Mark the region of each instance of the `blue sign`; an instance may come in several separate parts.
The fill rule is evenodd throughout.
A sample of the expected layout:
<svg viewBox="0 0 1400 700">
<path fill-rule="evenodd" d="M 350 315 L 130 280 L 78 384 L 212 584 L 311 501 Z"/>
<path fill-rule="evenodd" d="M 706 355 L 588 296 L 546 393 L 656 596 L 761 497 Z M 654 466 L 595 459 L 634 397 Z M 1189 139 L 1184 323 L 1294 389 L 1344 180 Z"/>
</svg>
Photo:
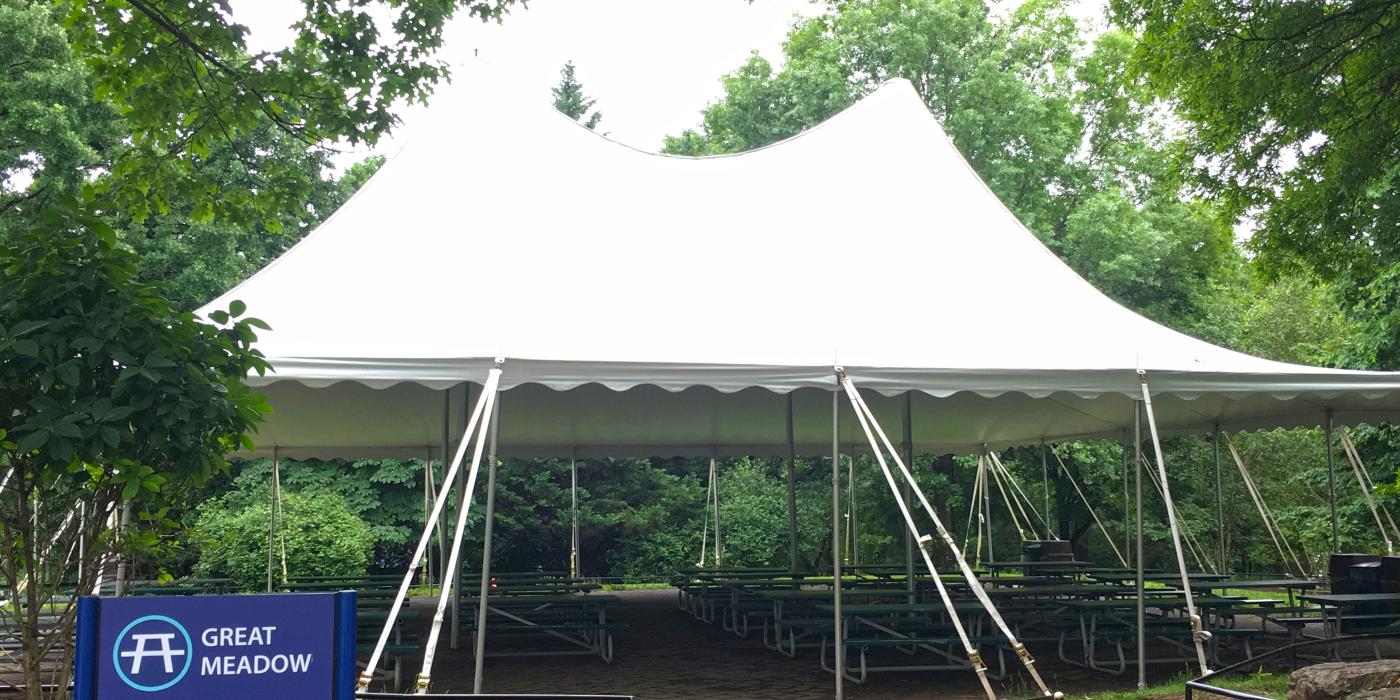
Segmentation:
<svg viewBox="0 0 1400 700">
<path fill-rule="evenodd" d="M 197 698 L 204 700 L 295 697 L 299 700 L 349 700 L 354 692 L 355 596 L 354 592 L 269 595 L 108 598 L 81 598 L 78 611 L 75 700 L 160 700 L 168 698 Z"/>
</svg>

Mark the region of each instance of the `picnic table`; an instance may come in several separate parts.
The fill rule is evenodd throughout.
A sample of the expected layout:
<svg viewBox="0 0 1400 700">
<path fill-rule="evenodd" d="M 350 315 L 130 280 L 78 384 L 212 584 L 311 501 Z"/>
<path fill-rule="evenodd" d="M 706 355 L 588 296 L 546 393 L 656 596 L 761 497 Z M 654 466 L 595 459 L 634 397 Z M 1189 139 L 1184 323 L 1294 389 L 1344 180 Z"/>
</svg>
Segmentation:
<svg viewBox="0 0 1400 700">
<path fill-rule="evenodd" d="M 948 619 L 949 609 L 941 601 L 922 603 L 872 603 L 843 605 L 841 610 L 843 637 L 838 641 L 829 629 L 822 631 L 821 663 L 824 670 L 841 673 L 855 683 L 863 683 L 872 672 L 951 670 L 969 669 L 970 664 L 961 640 Z M 981 630 L 986 611 L 977 601 L 954 601 L 952 612 L 962 620 L 971 644 L 979 648 L 994 646 L 997 654 L 985 658 L 996 661 L 989 669 L 989 675 L 998 679 L 1005 675 L 1005 639 L 995 634 L 984 634 Z M 854 656 L 848 654 L 845 668 L 837 669 L 827 662 L 826 648 L 829 637 L 833 648 L 838 642 L 854 652 Z M 873 663 L 871 657 L 881 649 L 897 649 L 903 652 L 882 663 Z M 822 604 L 816 608 L 830 617 L 835 614 L 835 606 Z M 918 652 L 934 655 L 934 660 L 919 656 Z"/>
<path fill-rule="evenodd" d="M 1354 593 L 1352 594 L 1305 594 L 1298 597 L 1302 601 L 1320 606 L 1325 637 L 1342 636 L 1344 623 L 1350 622 L 1365 625 L 1388 626 L 1400 622 L 1400 593 Z M 1380 612 L 1366 612 L 1368 608 L 1380 610 Z"/>
<path fill-rule="evenodd" d="M 1288 608 L 1296 608 L 1297 593 L 1304 592 L 1318 587 L 1320 583 L 1316 581 L 1305 579 L 1258 579 L 1209 581 L 1205 580 L 1190 580 L 1190 585 L 1193 590 L 1202 590 L 1209 591 L 1234 589 L 1243 590 L 1284 590 L 1288 598 Z"/>
<path fill-rule="evenodd" d="M 575 595 L 542 595 L 530 596 L 490 595 L 486 600 L 488 617 L 485 623 L 488 635 L 519 637 L 543 637 L 565 642 L 568 646 L 562 649 L 505 650 L 492 652 L 487 656 L 535 656 L 583 654 L 596 655 L 609 664 L 613 659 L 613 633 L 625 629 L 625 625 L 608 622 L 608 609 L 620 599 L 613 595 Z M 474 631 L 482 621 L 477 619 L 480 598 L 463 596 L 463 624 L 465 631 Z"/>
<path fill-rule="evenodd" d="M 1039 573 L 1059 571 L 1072 575 L 1083 569 L 1094 567 L 1093 563 L 1075 560 L 1063 561 L 994 561 L 982 562 L 982 566 L 994 577 L 1007 570 L 1018 569 L 1028 573 L 1035 572 Z"/>
<path fill-rule="evenodd" d="M 1098 580 L 1119 583 L 1136 582 L 1136 572 L 1124 572 L 1122 573 L 1102 573 L 1090 574 L 1089 577 Z M 1144 582 L 1172 584 L 1170 583 L 1180 583 L 1182 577 L 1179 572 L 1157 572 L 1155 573 L 1145 573 L 1143 577 Z M 1226 574 L 1199 572 L 1188 572 L 1187 579 L 1191 582 L 1215 582 L 1227 580 L 1230 576 Z"/>
<path fill-rule="evenodd" d="M 1096 599 L 1068 599 L 1061 603 L 1068 613 L 1077 617 L 1079 637 L 1083 652 L 1080 661 L 1069 659 L 1064 645 L 1074 627 L 1062 628 L 1060 640 L 1060 659 L 1068 663 L 1118 675 L 1136 661 L 1129 661 L 1124 651 L 1126 641 L 1136 642 L 1138 627 L 1136 617 L 1138 602 L 1134 596 Z M 1179 663 L 1195 659 L 1189 619 L 1171 614 L 1187 609 L 1187 599 L 1173 591 L 1163 591 L 1161 595 L 1144 597 L 1144 607 L 1157 612 L 1145 620 L 1148 638 L 1160 640 L 1182 651 L 1180 656 L 1149 658 L 1146 663 Z M 1231 607 L 1248 600 L 1241 596 L 1223 596 L 1203 595 L 1194 597 L 1194 606 L 1203 611 Z M 1116 666 L 1107 666 L 1097 653 L 1100 644 L 1110 644 L 1116 652 Z M 1202 615 L 1203 624 L 1209 624 L 1209 615 Z"/>
</svg>

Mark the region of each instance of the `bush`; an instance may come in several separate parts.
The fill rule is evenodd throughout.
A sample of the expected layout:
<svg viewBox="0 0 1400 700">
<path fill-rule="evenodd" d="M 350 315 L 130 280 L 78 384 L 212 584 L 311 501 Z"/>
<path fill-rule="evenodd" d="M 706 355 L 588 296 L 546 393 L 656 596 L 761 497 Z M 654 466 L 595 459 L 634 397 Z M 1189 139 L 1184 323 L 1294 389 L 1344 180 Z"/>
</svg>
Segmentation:
<svg viewBox="0 0 1400 700">
<path fill-rule="evenodd" d="M 366 573 L 375 538 L 369 526 L 349 509 L 341 495 L 323 492 L 311 495 L 284 492 L 276 545 L 276 577 L 281 575 L 281 551 L 284 546 L 288 576 L 354 576 Z M 244 591 L 265 590 L 267 577 L 269 504 L 266 500 L 239 507 L 229 507 L 225 499 L 216 499 L 202 504 L 193 535 L 199 554 L 194 573 L 201 577 L 230 577 Z"/>
</svg>

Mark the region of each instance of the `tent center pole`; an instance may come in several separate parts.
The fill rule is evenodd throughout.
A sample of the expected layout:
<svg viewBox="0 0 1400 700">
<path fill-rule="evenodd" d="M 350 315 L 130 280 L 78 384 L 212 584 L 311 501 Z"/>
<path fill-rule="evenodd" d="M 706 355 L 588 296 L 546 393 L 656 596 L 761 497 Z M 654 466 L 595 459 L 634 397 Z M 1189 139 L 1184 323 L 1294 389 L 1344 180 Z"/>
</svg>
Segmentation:
<svg viewBox="0 0 1400 700">
<path fill-rule="evenodd" d="M 493 528 L 498 463 L 497 454 L 499 427 L 500 395 L 492 406 L 491 429 L 488 458 L 489 468 L 479 595 L 478 604 L 473 691 L 476 695 L 482 693 L 484 670 L 484 662 L 490 582 Z"/>
<path fill-rule="evenodd" d="M 838 387 L 832 393 L 832 551 L 833 589 L 833 632 L 835 663 L 835 700 L 844 700 L 844 687 L 845 653 L 842 629 L 842 578 L 841 555 L 841 488 L 839 434 L 839 401 L 840 391 Z"/>
</svg>

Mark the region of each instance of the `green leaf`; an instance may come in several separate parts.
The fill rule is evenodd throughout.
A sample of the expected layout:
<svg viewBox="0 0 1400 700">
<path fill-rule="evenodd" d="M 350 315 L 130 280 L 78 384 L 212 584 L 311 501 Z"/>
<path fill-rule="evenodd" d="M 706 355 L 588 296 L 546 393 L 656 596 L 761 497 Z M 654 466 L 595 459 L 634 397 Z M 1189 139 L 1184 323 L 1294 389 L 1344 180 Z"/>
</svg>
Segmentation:
<svg viewBox="0 0 1400 700">
<path fill-rule="evenodd" d="M 246 310 L 246 305 L 243 301 L 234 299 L 229 306 L 229 315 L 234 318 L 241 316 Z"/>
<path fill-rule="evenodd" d="M 58 377 L 63 384 L 69 387 L 76 387 L 79 381 L 79 368 L 77 364 L 69 362 L 57 368 Z"/>
<path fill-rule="evenodd" d="M 17 443 L 16 450 L 21 453 L 30 453 L 43 447 L 47 442 L 49 438 L 49 431 L 41 429 L 27 434 L 20 438 Z"/>
</svg>

